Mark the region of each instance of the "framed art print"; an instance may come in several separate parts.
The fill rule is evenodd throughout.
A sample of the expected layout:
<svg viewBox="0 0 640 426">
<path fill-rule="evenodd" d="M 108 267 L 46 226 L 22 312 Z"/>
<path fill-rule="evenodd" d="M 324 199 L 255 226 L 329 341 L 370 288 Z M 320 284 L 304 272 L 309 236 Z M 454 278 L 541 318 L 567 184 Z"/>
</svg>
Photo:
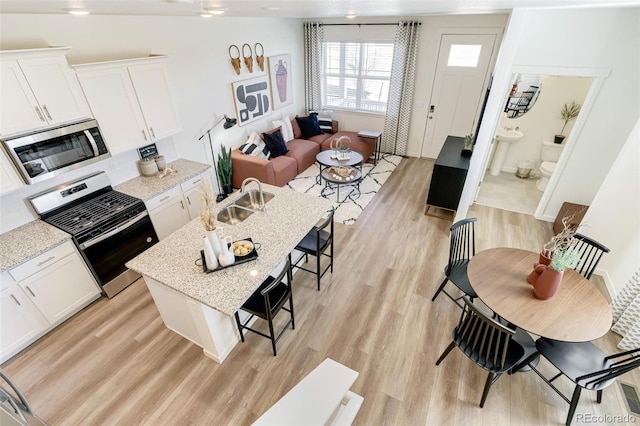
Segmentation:
<svg viewBox="0 0 640 426">
<path fill-rule="evenodd" d="M 271 82 L 273 105 L 273 109 L 278 109 L 292 103 L 293 101 L 292 85 L 291 58 L 289 54 L 283 54 L 268 57 L 269 76 Z"/>
<path fill-rule="evenodd" d="M 271 114 L 272 108 L 270 94 L 269 79 L 267 75 L 263 75 L 258 77 L 233 83 L 232 87 L 235 111 L 238 118 L 238 125 L 241 126 L 257 120 Z"/>
</svg>

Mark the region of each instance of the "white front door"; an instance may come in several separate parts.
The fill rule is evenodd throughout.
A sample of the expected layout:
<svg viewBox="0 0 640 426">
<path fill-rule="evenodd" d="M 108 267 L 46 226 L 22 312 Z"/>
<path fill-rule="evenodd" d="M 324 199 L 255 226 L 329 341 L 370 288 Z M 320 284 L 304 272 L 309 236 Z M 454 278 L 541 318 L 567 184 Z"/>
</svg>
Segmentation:
<svg viewBox="0 0 640 426">
<path fill-rule="evenodd" d="M 494 48 L 496 34 L 446 34 L 441 37 L 439 53 L 431 98 L 429 106 L 421 154 L 421 157 L 436 158 L 448 135 L 457 136 L 463 136 L 475 132 L 482 99 L 483 91 L 489 75 L 488 70 Z"/>
</svg>

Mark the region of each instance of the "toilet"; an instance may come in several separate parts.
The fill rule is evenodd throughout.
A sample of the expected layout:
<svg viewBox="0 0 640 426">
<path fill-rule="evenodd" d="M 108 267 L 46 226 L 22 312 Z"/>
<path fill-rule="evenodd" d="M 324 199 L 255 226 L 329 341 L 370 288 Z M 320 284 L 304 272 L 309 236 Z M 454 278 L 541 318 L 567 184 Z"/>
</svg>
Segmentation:
<svg viewBox="0 0 640 426">
<path fill-rule="evenodd" d="M 556 164 L 565 145 L 555 143 L 548 141 L 543 141 L 541 149 L 541 161 L 540 170 L 541 176 L 536 185 L 541 192 L 545 190 L 550 178 L 556 167 Z"/>
</svg>

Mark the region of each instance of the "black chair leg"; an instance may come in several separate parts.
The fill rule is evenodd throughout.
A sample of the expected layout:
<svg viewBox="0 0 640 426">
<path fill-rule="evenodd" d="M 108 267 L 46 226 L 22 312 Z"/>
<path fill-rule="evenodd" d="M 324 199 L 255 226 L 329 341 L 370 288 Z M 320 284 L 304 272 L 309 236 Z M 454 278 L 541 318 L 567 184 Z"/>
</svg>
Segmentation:
<svg viewBox="0 0 640 426">
<path fill-rule="evenodd" d="M 581 387 L 578 385 L 576 385 L 570 405 L 569 412 L 566 421 L 565 425 L 570 426 L 571 423 L 576 410 L 581 392 Z"/>
<path fill-rule="evenodd" d="M 273 326 L 273 321 L 271 317 L 269 317 L 268 320 L 268 322 L 270 334 L 272 344 L 273 352 L 274 356 L 276 356 L 276 344 L 274 331 Z"/>
<path fill-rule="evenodd" d="M 491 386 L 494 381 L 496 381 L 493 379 L 499 377 L 499 375 L 494 374 L 496 373 L 489 372 L 487 378 L 481 399 L 480 404 L 480 408 L 483 408 L 487 397 Z"/>
<path fill-rule="evenodd" d="M 317 270 L 316 268 L 317 276 L 317 290 L 320 291 L 320 286 L 321 272 L 320 267 L 321 269 L 321 253 L 318 252 L 316 256 Z"/>
<path fill-rule="evenodd" d="M 597 391 L 597 403 L 601 403 L 602 399 L 603 389 L 601 389 Z"/>
<path fill-rule="evenodd" d="M 445 278 L 445 279 L 440 286 L 434 295 L 432 299 L 432 301 L 436 301 L 435 300 L 439 294 L 441 292 L 448 281 L 448 278 Z"/>
<path fill-rule="evenodd" d="M 455 342 L 452 341 L 442 354 L 440 356 L 436 362 L 436 365 L 439 365 L 444 359 L 451 351 L 455 346 Z"/>
<path fill-rule="evenodd" d="M 240 335 L 242 343 L 243 342 L 245 341 L 244 338 L 241 323 L 240 321 L 238 312 L 236 312 L 235 315 L 236 322 Z"/>
</svg>

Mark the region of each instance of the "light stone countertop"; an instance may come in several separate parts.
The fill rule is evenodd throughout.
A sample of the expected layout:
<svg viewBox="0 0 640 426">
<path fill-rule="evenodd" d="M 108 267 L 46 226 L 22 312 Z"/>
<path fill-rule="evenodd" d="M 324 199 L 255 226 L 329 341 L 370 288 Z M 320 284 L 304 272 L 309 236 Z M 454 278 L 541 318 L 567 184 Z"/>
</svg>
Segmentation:
<svg viewBox="0 0 640 426">
<path fill-rule="evenodd" d="M 61 244 L 66 241 L 71 239 L 71 235 L 40 220 L 36 220 L 4 233 L 0 234 L 0 272 L 3 272 L 16 266 Z"/>
<path fill-rule="evenodd" d="M 281 188 L 263 184 L 264 191 L 276 194 L 273 199 L 266 203 L 266 213 L 255 212 L 243 222 L 233 226 L 221 223 L 225 236 L 231 236 L 234 241 L 250 237 L 256 243 L 260 243 L 257 260 L 236 265 L 210 273 L 204 273 L 201 266 L 196 266 L 195 261 L 200 258 L 200 251 L 203 247 L 203 238 L 207 233 L 197 218 L 127 263 L 126 266 L 200 302 L 226 315 L 232 316 L 258 287 L 277 266 L 294 249 L 297 244 L 330 208 L 332 204 L 330 200 L 296 192 L 287 188 Z M 241 194 L 236 194 L 218 205 L 222 207 L 230 203 Z M 252 189 L 257 185 L 251 184 Z"/>
<path fill-rule="evenodd" d="M 114 187 L 114 189 L 142 200 L 147 201 L 155 196 L 172 188 L 184 182 L 210 168 L 210 165 L 196 162 L 184 159 L 179 159 L 167 165 L 178 171 L 167 175 L 162 178 L 141 176 L 134 178 Z"/>
</svg>

